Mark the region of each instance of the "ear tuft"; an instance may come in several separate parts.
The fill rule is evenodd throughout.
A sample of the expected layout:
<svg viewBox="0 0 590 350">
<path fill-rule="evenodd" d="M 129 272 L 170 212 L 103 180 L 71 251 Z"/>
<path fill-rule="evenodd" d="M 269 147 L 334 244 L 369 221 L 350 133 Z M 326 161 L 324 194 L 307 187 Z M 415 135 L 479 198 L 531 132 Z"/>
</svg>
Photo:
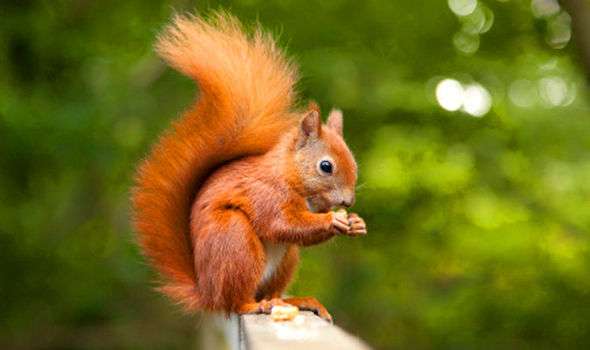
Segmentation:
<svg viewBox="0 0 590 350">
<path fill-rule="evenodd" d="M 310 111 L 317 111 L 320 116 L 321 114 L 321 110 L 318 103 L 316 101 L 312 100 L 310 100 L 308 104 L 308 106 L 307 110 Z"/>
<path fill-rule="evenodd" d="M 343 115 L 341 110 L 337 109 L 332 109 L 328 117 L 327 123 L 326 123 L 329 128 L 341 136 L 343 135 Z"/>
</svg>

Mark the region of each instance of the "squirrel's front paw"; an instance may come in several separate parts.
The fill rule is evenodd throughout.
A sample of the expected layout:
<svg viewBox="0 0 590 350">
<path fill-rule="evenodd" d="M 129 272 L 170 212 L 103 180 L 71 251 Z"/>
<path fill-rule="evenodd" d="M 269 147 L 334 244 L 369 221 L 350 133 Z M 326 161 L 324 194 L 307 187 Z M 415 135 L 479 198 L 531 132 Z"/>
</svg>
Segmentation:
<svg viewBox="0 0 590 350">
<path fill-rule="evenodd" d="M 365 222 L 358 214 L 354 213 L 350 213 L 349 215 L 348 213 L 348 222 L 350 226 L 350 229 L 345 233 L 348 235 L 353 236 L 357 236 L 366 235 L 367 231 Z"/>
<path fill-rule="evenodd" d="M 337 233 L 347 233 L 350 229 L 349 220 L 345 211 L 339 211 L 335 212 L 332 212 L 332 221 L 331 226 L 333 230 Z"/>
</svg>

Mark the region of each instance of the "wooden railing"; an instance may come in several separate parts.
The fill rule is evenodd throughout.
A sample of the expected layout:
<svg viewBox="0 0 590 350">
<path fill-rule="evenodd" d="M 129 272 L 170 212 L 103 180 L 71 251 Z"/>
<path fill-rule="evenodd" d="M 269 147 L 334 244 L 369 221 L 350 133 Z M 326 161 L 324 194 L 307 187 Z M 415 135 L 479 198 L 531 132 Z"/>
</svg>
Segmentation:
<svg viewBox="0 0 590 350">
<path fill-rule="evenodd" d="M 233 316 L 228 319 L 217 317 L 206 317 L 201 324 L 201 344 L 200 349 L 209 350 L 223 349 L 240 350 L 272 350 L 277 349 L 300 350 L 366 350 L 371 349 L 358 338 L 347 333 L 342 329 L 323 320 L 310 312 L 301 312 L 294 320 L 281 322 L 274 321 L 267 315 L 255 315 Z"/>
</svg>

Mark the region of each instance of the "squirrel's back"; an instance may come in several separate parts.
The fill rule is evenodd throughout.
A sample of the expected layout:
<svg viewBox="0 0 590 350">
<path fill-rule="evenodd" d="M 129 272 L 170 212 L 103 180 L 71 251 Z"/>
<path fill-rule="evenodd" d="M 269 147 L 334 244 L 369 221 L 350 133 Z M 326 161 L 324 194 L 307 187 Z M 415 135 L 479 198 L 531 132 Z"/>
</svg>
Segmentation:
<svg viewBox="0 0 590 350">
<path fill-rule="evenodd" d="M 282 135 L 294 126 L 299 119 L 291 110 L 295 101 L 296 70 L 276 46 L 271 36 L 256 28 L 251 35 L 246 34 L 237 20 L 229 15 L 218 13 L 206 20 L 192 16 L 177 16 L 157 39 L 156 51 L 173 67 L 198 82 L 200 94 L 196 102 L 160 139 L 138 169 L 133 195 L 134 221 L 140 244 L 145 254 L 163 279 L 162 291 L 189 310 L 199 308 L 199 298 L 195 288 L 195 272 L 189 228 L 191 203 L 201 184 L 213 170 L 228 161 L 245 156 L 264 153 L 273 147 Z"/>
</svg>

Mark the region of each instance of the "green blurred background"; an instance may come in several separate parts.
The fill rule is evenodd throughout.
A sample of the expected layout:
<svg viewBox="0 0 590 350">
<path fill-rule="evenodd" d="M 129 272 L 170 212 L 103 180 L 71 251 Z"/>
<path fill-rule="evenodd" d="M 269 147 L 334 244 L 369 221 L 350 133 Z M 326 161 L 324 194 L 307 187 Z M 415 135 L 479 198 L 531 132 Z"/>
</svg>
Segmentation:
<svg viewBox="0 0 590 350">
<path fill-rule="evenodd" d="M 140 256 L 129 225 L 129 193 L 135 166 L 162 130 L 193 100 L 196 90 L 192 82 L 163 65 L 152 51 L 153 39 L 175 11 L 227 8 L 250 25 L 257 20 L 280 37 L 281 46 L 301 65 L 301 95 L 316 99 L 325 110 L 337 105 L 345 111 L 345 135 L 360 164 L 360 184 L 356 209 L 367 221 L 370 235 L 359 239 L 339 238 L 304 252 L 298 278 L 290 290 L 292 294 L 317 296 L 332 311 L 337 323 L 379 349 L 398 348 L 587 348 L 590 344 L 590 103 L 583 52 L 590 24 L 585 11 L 565 12 L 563 5 L 590 4 L 585 0 L 558 3 L 553 0 L 455 0 L 219 1 L 64 1 L 2 0 L 0 8 L 0 345 L 4 349 L 70 349 L 195 348 L 201 319 L 184 316 L 172 305 L 153 291 L 153 275 Z"/>
</svg>

